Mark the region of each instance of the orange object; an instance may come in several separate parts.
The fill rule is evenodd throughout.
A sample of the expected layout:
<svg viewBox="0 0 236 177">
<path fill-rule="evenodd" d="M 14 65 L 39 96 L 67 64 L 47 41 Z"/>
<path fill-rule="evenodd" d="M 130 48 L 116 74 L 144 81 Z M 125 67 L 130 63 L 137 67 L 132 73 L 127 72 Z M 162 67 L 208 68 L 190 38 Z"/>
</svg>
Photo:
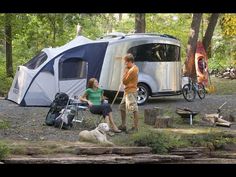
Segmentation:
<svg viewBox="0 0 236 177">
<path fill-rule="evenodd" d="M 198 41 L 197 44 L 195 56 L 195 64 L 197 77 L 198 83 L 202 83 L 205 86 L 209 85 L 208 84 L 208 59 L 207 54 L 202 43 L 203 42 Z"/>
</svg>

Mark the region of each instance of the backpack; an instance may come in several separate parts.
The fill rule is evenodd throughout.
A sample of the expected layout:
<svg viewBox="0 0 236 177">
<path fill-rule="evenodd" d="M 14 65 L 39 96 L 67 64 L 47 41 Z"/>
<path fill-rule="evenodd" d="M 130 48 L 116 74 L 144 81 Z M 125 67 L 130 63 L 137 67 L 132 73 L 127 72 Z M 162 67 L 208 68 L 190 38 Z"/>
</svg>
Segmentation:
<svg viewBox="0 0 236 177">
<path fill-rule="evenodd" d="M 64 108 L 65 108 L 69 100 L 69 96 L 66 93 L 60 92 L 56 94 L 54 99 L 52 103 L 45 119 L 45 121 L 46 125 L 53 126 L 55 122 L 55 119 L 60 115 L 60 111 Z"/>
<path fill-rule="evenodd" d="M 72 122 L 75 116 L 76 112 L 76 106 L 73 105 L 69 107 L 61 110 L 59 116 L 55 118 L 54 125 L 54 127 L 62 129 L 66 129 L 67 130 L 73 127 L 73 126 Z"/>
</svg>

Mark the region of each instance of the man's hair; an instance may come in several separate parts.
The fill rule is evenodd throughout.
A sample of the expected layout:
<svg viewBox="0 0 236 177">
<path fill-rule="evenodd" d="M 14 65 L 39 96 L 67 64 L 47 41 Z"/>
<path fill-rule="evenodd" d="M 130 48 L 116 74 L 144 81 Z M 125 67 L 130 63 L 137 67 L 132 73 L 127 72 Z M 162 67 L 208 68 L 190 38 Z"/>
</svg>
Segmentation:
<svg viewBox="0 0 236 177">
<path fill-rule="evenodd" d="M 88 88 L 93 88 L 95 80 L 98 80 L 95 78 L 91 78 L 90 80 L 89 78 L 88 84 Z"/>
<path fill-rule="evenodd" d="M 128 53 L 128 54 L 124 56 L 124 60 L 127 62 L 131 62 L 134 63 L 134 56 L 130 53 Z"/>
</svg>

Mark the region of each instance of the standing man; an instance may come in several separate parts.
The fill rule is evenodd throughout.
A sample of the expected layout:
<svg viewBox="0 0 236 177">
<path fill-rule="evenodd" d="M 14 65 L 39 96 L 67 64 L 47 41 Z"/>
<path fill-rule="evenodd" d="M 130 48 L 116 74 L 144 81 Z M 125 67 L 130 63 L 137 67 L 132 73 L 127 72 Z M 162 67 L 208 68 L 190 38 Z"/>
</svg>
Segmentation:
<svg viewBox="0 0 236 177">
<path fill-rule="evenodd" d="M 128 54 L 124 56 L 125 66 L 125 68 L 122 79 L 122 82 L 124 86 L 124 95 L 120 104 L 119 108 L 121 112 L 122 123 L 119 127 L 120 130 L 125 131 L 126 131 L 126 110 L 131 111 L 133 114 L 133 124 L 132 128 L 127 132 L 133 132 L 138 131 L 138 114 L 137 95 L 138 73 L 139 71 L 138 67 L 134 64 L 134 58 L 132 54 L 128 53 Z"/>
</svg>

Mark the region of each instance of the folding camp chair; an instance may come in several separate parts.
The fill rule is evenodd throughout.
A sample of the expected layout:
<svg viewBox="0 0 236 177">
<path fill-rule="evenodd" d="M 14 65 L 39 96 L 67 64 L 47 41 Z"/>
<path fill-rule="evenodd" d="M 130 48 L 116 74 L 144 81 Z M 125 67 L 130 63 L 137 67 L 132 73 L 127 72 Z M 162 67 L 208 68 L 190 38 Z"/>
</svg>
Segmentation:
<svg viewBox="0 0 236 177">
<path fill-rule="evenodd" d="M 74 106 L 75 106 L 76 110 L 75 116 L 73 120 L 73 122 L 78 123 L 82 123 L 86 120 L 84 119 L 89 119 L 90 116 L 91 118 L 91 114 L 92 115 L 94 115 L 96 114 L 92 114 L 90 111 L 87 104 L 85 103 L 81 103 L 79 100 L 75 99 L 69 99 L 69 103 L 68 103 L 67 107 Z M 101 121 L 103 117 L 100 115 L 95 115 L 97 116 L 95 117 L 96 121 L 93 121 L 95 127 L 99 126 L 98 125 Z M 93 117 L 92 120 L 93 118 L 94 120 L 94 116 L 92 116 Z"/>
</svg>

